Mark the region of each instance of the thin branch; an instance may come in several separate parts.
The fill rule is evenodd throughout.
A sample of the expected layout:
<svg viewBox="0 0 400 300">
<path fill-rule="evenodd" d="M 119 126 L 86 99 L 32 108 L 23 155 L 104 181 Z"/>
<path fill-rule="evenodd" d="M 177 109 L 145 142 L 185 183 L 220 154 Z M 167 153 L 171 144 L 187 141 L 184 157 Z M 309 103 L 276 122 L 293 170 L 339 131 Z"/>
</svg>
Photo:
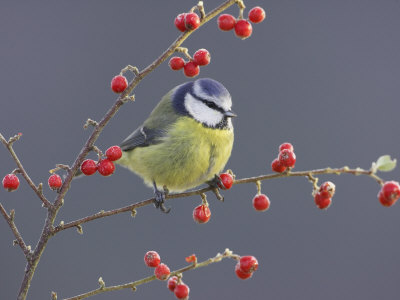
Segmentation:
<svg viewBox="0 0 400 300">
<path fill-rule="evenodd" d="M 46 198 L 40 189 L 34 184 L 32 180 L 27 173 L 24 168 L 18 157 L 13 149 L 12 145 L 15 140 L 10 139 L 8 142 L 0 132 L 0 139 L 1 141 L 8 150 L 13 158 L 15 162 L 18 167 L 19 171 L 27 182 L 28 184 L 33 190 L 42 202 L 45 207 L 50 208 L 52 205 Z"/>
<path fill-rule="evenodd" d="M 372 178 L 382 185 L 385 181 L 369 170 L 365 170 L 360 168 L 352 169 L 345 167 L 340 168 L 328 168 L 305 171 L 278 173 L 271 174 L 239 179 L 235 179 L 233 183 L 234 184 L 256 183 L 260 181 L 284 177 L 309 177 L 314 175 L 329 174 L 334 174 L 338 175 L 342 174 L 365 175 Z M 140 207 L 146 206 L 154 203 L 155 197 L 132 204 L 128 206 L 107 211 L 103 211 L 83 218 L 56 226 L 53 232 L 54 234 L 66 229 L 73 227 L 101 218 L 135 210 Z M 175 194 L 167 194 L 166 199 L 182 198 L 194 195 L 200 195 L 206 192 L 211 191 L 215 192 L 213 187 L 206 187 L 196 190 Z"/>
<path fill-rule="evenodd" d="M 14 210 L 11 211 L 10 216 L 0 202 L 0 211 L 1 213 L 4 217 L 11 229 L 16 239 L 16 244 L 18 244 L 24 253 L 27 260 L 30 261 L 31 255 L 30 246 L 27 246 L 24 241 L 15 224 L 14 219 Z"/>
<path fill-rule="evenodd" d="M 106 287 L 104 282 L 101 277 L 99 280 L 100 287 L 99 288 L 80 295 L 69 298 L 65 298 L 64 300 L 79 300 L 83 299 L 99 294 L 107 292 L 125 289 L 131 289 L 135 291 L 137 286 L 153 281 L 158 279 L 153 275 L 139 280 L 119 285 L 112 286 Z M 170 273 L 170 277 L 180 274 L 187 271 L 207 266 L 214 263 L 220 262 L 222 259 L 227 258 L 238 260 L 240 256 L 232 253 L 229 249 L 226 249 L 223 254 L 218 253 L 216 256 L 199 263 L 194 263 L 190 265 L 177 270 Z"/>
<path fill-rule="evenodd" d="M 126 101 L 126 99 L 130 99 L 130 95 L 139 82 L 165 61 L 168 57 L 174 53 L 176 48 L 180 46 L 194 31 L 189 29 L 183 33 L 152 63 L 140 72 L 134 72 L 135 76 L 126 89 L 117 99 L 98 124 L 94 127 L 93 131 L 85 143 L 70 169 L 56 198 L 53 205 L 46 200 L 39 192 L 28 176 L 24 172 L 24 177 L 30 180 L 30 184 L 44 204 L 48 206 L 48 214 L 39 240 L 32 255 L 31 263 L 27 265 L 18 296 L 18 300 L 22 300 L 26 299 L 30 284 L 41 256 L 50 238 L 54 233 L 53 225 L 59 210 L 63 204 L 65 196 L 69 189 L 73 178 L 83 161 L 91 150 L 103 129 L 114 116 Z M 201 26 L 238 1 L 239 0 L 228 0 L 210 12 L 201 20 L 200 25 Z"/>
</svg>

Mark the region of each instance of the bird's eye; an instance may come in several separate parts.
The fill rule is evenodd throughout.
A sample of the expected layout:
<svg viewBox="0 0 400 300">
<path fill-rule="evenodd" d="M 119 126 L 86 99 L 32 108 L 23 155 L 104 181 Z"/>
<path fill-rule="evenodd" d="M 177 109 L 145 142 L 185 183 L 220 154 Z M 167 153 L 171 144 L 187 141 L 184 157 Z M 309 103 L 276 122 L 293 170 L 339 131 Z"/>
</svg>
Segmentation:
<svg viewBox="0 0 400 300">
<path fill-rule="evenodd" d="M 214 103 L 215 102 L 209 101 L 203 101 L 209 108 L 220 111 L 222 109 Z"/>
</svg>

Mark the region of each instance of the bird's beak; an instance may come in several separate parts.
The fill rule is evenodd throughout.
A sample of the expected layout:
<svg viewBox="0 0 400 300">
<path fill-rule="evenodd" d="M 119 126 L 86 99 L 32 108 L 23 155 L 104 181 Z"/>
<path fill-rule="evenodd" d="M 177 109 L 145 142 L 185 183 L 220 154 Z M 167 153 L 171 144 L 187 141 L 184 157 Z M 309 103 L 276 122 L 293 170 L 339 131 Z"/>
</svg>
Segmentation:
<svg viewBox="0 0 400 300">
<path fill-rule="evenodd" d="M 231 111 L 226 111 L 224 112 L 224 116 L 229 117 L 237 117 L 237 114 L 230 110 Z"/>
</svg>

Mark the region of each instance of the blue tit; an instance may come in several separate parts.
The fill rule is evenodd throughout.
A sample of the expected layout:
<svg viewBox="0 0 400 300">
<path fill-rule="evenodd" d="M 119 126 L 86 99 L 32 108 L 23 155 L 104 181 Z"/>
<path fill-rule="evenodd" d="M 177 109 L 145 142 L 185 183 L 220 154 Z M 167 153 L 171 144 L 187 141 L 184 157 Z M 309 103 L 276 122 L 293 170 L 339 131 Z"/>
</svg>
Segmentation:
<svg viewBox="0 0 400 300">
<path fill-rule="evenodd" d="M 140 126 L 122 142 L 120 146 L 123 151 L 123 156 L 117 163 L 127 168 L 143 178 L 146 185 L 154 187 L 155 195 L 155 205 L 165 211 L 163 203 L 165 198 L 165 191 L 180 192 L 196 187 L 204 183 L 209 182 L 224 168 L 231 154 L 234 138 L 233 126 L 231 118 L 237 116 L 231 111 L 232 101 L 229 92 L 222 84 L 212 79 L 205 78 L 179 85 L 167 93 L 161 100 L 141 126 Z"/>
</svg>

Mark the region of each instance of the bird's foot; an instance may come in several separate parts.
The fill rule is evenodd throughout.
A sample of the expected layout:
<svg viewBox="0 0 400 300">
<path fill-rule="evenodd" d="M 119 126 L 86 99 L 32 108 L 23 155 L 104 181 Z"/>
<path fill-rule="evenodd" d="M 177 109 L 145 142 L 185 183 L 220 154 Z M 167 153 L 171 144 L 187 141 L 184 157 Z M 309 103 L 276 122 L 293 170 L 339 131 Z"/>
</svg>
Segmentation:
<svg viewBox="0 0 400 300">
<path fill-rule="evenodd" d="M 163 191 L 158 190 L 156 185 L 155 182 L 153 183 L 154 187 L 155 198 L 154 203 L 155 207 L 160 209 L 161 211 L 165 213 L 169 213 L 171 209 L 172 208 L 166 208 L 164 204 L 166 194 L 168 194 L 168 191 L 165 186 Z"/>
<path fill-rule="evenodd" d="M 212 191 L 215 195 L 218 200 L 223 202 L 224 201 L 224 197 L 220 194 L 219 189 L 224 186 L 223 185 L 221 178 L 217 175 L 215 175 L 213 179 L 207 182 L 206 182 L 212 189 Z"/>
</svg>

